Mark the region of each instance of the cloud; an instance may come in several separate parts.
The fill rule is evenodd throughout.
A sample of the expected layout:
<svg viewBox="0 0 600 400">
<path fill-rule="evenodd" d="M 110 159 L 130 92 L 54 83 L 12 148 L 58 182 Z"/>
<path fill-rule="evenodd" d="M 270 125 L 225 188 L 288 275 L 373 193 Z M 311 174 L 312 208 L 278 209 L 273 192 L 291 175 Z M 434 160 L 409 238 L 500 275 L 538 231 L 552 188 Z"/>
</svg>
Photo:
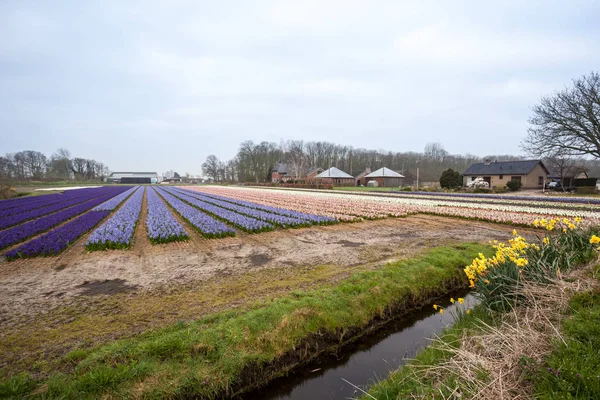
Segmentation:
<svg viewBox="0 0 600 400">
<path fill-rule="evenodd" d="M 553 92 L 600 65 L 600 29 L 593 17 L 599 14 L 600 7 L 595 1 L 510 1 L 494 4 L 474 1 L 422 2 L 371 1 L 307 1 L 197 2 L 191 0 L 119 2 L 114 1 L 49 3 L 8 0 L 0 3 L 0 108 L 0 138 L 4 152 L 31 148 L 50 153 L 57 147 L 68 147 L 72 153 L 101 160 L 115 170 L 140 169 L 199 172 L 202 161 L 211 153 L 225 159 L 234 156 L 239 142 L 288 139 L 324 140 L 356 146 L 396 151 L 421 150 L 427 142 L 440 141 L 451 153 L 520 153 L 518 144 L 525 133 L 531 106 L 543 95 Z M 165 147 L 165 142 L 186 144 Z"/>
</svg>

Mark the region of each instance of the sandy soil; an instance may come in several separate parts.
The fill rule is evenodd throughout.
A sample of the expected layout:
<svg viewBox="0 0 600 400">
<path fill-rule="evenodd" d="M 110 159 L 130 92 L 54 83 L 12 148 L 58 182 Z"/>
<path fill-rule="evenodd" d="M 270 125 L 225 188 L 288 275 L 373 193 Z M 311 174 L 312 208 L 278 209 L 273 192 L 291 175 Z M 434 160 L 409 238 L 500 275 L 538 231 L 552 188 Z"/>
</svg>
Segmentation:
<svg viewBox="0 0 600 400">
<path fill-rule="evenodd" d="M 184 285 L 223 275 L 239 274 L 264 268 L 321 265 L 351 266 L 369 263 L 395 260 L 424 248 L 442 244 L 449 241 L 483 241 L 508 238 L 513 228 L 501 225 L 424 215 L 411 216 L 406 218 L 277 231 L 255 235 L 241 234 L 237 237 L 212 240 L 203 239 L 196 232 L 190 232 L 191 239 L 186 242 L 152 245 L 145 234 L 145 210 L 144 206 L 132 249 L 87 253 L 83 248 L 87 235 L 57 257 L 0 262 L 0 324 L 12 322 L 26 315 L 30 317 L 58 306 L 64 307 L 90 296 L 109 295 L 126 291 L 144 291 L 171 286 Z"/>
</svg>

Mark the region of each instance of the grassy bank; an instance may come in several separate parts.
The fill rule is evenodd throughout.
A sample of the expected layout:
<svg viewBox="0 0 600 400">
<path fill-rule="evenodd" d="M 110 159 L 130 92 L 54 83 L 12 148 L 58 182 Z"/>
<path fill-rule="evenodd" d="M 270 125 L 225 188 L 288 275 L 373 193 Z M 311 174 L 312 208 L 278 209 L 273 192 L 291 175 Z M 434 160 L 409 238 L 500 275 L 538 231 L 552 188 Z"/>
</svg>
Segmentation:
<svg viewBox="0 0 600 400">
<path fill-rule="evenodd" d="M 76 350 L 64 357 L 58 370 L 62 371 L 40 380 L 27 375 L 15 375 L 0 383 L 0 395 L 19 397 L 25 396 L 59 398 L 135 397 L 168 398 L 194 396 L 202 398 L 218 398 L 262 384 L 299 364 L 306 362 L 321 352 L 333 349 L 363 334 L 389 318 L 407 313 L 423 304 L 468 284 L 462 269 L 480 252 L 489 253 L 489 247 L 473 243 L 432 249 L 420 256 L 392 263 L 375 270 L 358 273 L 334 286 L 304 292 L 296 291 L 282 297 L 260 302 L 246 309 L 221 312 L 190 322 L 183 322 L 88 350 Z"/>
<path fill-rule="evenodd" d="M 384 380 L 374 385 L 363 399 L 440 398 L 508 398 L 585 399 L 600 398 L 600 381 L 598 375 L 600 364 L 600 288 L 597 254 L 600 238 L 595 235 L 597 229 L 580 229 L 569 221 L 557 222 L 544 223 L 549 232 L 539 244 L 529 243 L 517 234 L 508 244 L 495 244 L 496 253 L 493 258 L 479 257 L 465 269 L 476 294 L 483 301 L 468 315 L 459 315 L 456 324 L 406 366 L 392 373 Z M 560 222 L 565 226 L 555 233 Z"/>
</svg>

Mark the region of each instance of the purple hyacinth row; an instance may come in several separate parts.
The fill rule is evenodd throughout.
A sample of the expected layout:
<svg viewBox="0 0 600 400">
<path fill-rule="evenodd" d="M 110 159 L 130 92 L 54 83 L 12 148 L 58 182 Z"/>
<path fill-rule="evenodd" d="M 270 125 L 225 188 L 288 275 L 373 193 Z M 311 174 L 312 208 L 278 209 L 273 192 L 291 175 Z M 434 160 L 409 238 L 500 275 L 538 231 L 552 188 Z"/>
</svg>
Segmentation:
<svg viewBox="0 0 600 400">
<path fill-rule="evenodd" d="M 111 211 L 118 207 L 121 203 L 139 188 L 141 186 L 135 186 L 105 202 L 94 208 L 93 211 Z"/>
<path fill-rule="evenodd" d="M 28 205 L 30 209 L 36 208 L 36 203 L 41 203 L 43 207 L 51 201 L 55 201 L 56 202 L 61 201 L 62 195 L 56 193 L 46 195 L 31 197 L 23 197 L 5 200 L 0 200 L 0 216 L 10 215 L 7 213 L 14 208 L 23 206 Z"/>
<path fill-rule="evenodd" d="M 144 187 L 138 187 L 128 200 L 124 204 L 111 218 L 92 233 L 86 242 L 85 247 L 89 250 L 96 250 L 124 248 L 130 247 L 133 236 L 141 210 L 144 193 Z"/>
<path fill-rule="evenodd" d="M 197 199 L 237 213 L 261 220 L 283 227 L 293 227 L 291 228 L 310 226 L 311 222 L 303 219 L 290 217 L 267 212 L 260 210 L 243 206 L 220 200 L 204 196 L 196 192 L 177 190 L 180 193 L 193 197 Z"/>
<path fill-rule="evenodd" d="M 26 211 L 22 211 L 17 214 L 11 215 L 0 219 L 0 229 L 5 229 L 12 226 L 20 224 L 26 221 L 48 215 L 61 210 L 71 207 L 75 205 L 89 200 L 94 197 L 102 195 L 102 191 L 93 191 L 95 192 L 90 192 L 76 196 L 67 197 L 59 203 Z"/>
<path fill-rule="evenodd" d="M 156 191 L 163 197 L 166 202 L 192 226 L 202 234 L 205 238 L 212 238 L 230 236 L 234 236 L 236 232 L 222 222 L 215 219 L 201 212 L 197 209 L 187 204 L 161 188 Z"/>
<path fill-rule="evenodd" d="M 147 210 L 148 212 L 146 221 L 148 237 L 152 243 L 164 243 L 174 241 L 185 240 L 189 237 L 186 232 L 179 222 L 174 217 L 168 208 L 152 187 L 148 187 L 147 194 Z"/>
<path fill-rule="evenodd" d="M 175 196 L 183 200 L 197 208 L 233 225 L 234 226 L 248 233 L 257 233 L 266 231 L 270 231 L 274 229 L 273 225 L 266 222 L 239 214 L 203 201 L 179 191 L 169 188 L 170 189 L 165 189 Z"/>
<path fill-rule="evenodd" d="M 107 211 L 102 211 L 96 212 L 92 211 L 81 216 L 56 229 L 22 245 L 6 254 L 6 258 L 10 260 L 18 258 L 57 255 L 76 240 L 82 235 L 91 229 L 110 213 Z"/>
<path fill-rule="evenodd" d="M 56 213 L 30 221 L 18 226 L 3 231 L 0 237 L 0 249 L 8 247 L 23 241 L 30 237 L 44 232 L 72 218 L 89 210 L 116 195 L 121 193 L 127 189 L 126 187 L 110 187 L 104 188 L 105 194 Z"/>
<path fill-rule="evenodd" d="M 192 191 L 185 189 L 179 189 L 181 190 L 208 198 L 211 198 L 247 207 L 293 218 L 304 220 L 317 225 L 325 225 L 334 224 L 339 222 L 337 219 L 325 216 L 305 213 L 295 211 L 271 206 L 262 205 L 248 201 L 239 200 L 223 196 Z"/>
<path fill-rule="evenodd" d="M 102 188 L 93 188 L 89 189 L 80 189 L 69 191 L 65 194 L 45 195 L 34 197 L 35 202 L 20 203 L 11 208 L 0 211 L 0 222 L 6 218 L 17 216 L 17 214 L 32 213 L 39 212 L 38 216 L 44 215 L 58 210 L 61 208 L 55 208 L 67 203 L 74 204 L 73 200 L 84 198 L 91 199 L 95 193 L 98 196 L 103 194 Z M 35 216 L 27 219 L 35 218 Z M 61 207 L 66 208 L 67 206 Z"/>
<path fill-rule="evenodd" d="M 467 193 L 456 193 L 434 192 L 425 192 L 421 191 L 407 192 L 393 191 L 389 193 L 395 193 L 405 195 L 421 195 L 444 196 L 451 197 L 482 198 L 486 198 L 504 200 L 542 201 L 545 202 L 561 202 L 577 204 L 600 204 L 600 199 L 588 198 L 576 198 L 547 196 L 549 197 L 537 196 L 500 195 Z"/>
</svg>

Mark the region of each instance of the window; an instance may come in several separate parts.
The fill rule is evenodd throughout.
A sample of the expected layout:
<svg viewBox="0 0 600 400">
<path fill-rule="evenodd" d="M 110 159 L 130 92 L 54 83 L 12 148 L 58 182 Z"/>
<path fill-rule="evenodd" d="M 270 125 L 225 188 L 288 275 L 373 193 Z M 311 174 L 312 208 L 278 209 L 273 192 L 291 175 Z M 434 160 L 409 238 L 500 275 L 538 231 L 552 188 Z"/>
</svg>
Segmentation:
<svg viewBox="0 0 600 400">
<path fill-rule="evenodd" d="M 544 180 L 543 176 L 539 176 L 538 179 L 538 185 L 541 186 L 543 185 Z"/>
<path fill-rule="evenodd" d="M 499 175 L 499 178 L 500 180 L 503 179 L 503 175 Z"/>
</svg>

